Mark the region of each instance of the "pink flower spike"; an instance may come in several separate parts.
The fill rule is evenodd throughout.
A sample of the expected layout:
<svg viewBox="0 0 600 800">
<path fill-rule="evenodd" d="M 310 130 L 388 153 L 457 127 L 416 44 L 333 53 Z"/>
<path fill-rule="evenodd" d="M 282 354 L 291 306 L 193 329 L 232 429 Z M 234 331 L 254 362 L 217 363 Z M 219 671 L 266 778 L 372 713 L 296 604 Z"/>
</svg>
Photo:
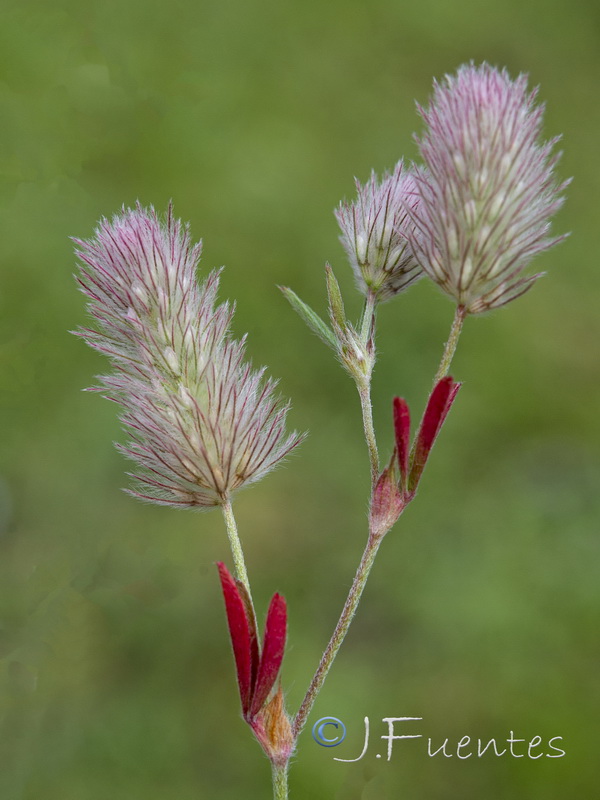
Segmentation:
<svg viewBox="0 0 600 800">
<path fill-rule="evenodd" d="M 460 388 L 461 384 L 454 381 L 451 377 L 447 376 L 439 381 L 432 391 L 425 411 L 418 434 L 415 452 L 408 484 L 409 491 L 414 494 L 436 438 Z"/>
<path fill-rule="evenodd" d="M 258 655 L 257 639 L 253 616 L 248 614 L 246 603 L 237 584 L 224 563 L 220 562 L 217 565 L 224 597 L 230 635 L 236 666 L 238 683 L 243 713 L 247 718 L 252 700 L 254 677 L 257 671 Z"/>
<path fill-rule="evenodd" d="M 253 718 L 263 707 L 276 681 L 283 659 L 286 639 L 287 621 L 287 612 L 285 599 L 280 595 L 276 593 L 271 600 L 267 615 L 263 645 L 249 716 Z"/>
<path fill-rule="evenodd" d="M 416 260 L 408 240 L 409 235 L 418 235 L 410 215 L 419 202 L 417 187 L 411 170 L 406 170 L 400 160 L 391 174 L 386 172 L 380 181 L 374 171 L 370 178 L 363 186 L 356 180 L 357 198 L 353 203 L 343 202 L 335 212 L 342 234 L 340 238 L 354 272 L 359 290 L 366 295 L 372 293 L 378 301 L 385 301 L 403 291 L 424 275 Z"/>
<path fill-rule="evenodd" d="M 415 168 L 412 173 L 416 187 L 415 198 L 404 206 L 412 224 L 406 231 L 415 260 L 429 277 L 471 314 L 481 313 L 508 303 L 528 290 L 540 275 L 523 279 L 522 274 L 533 259 L 566 238 L 550 235 L 550 221 L 563 204 L 562 193 L 570 181 L 558 182 L 554 171 L 560 154 L 553 152 L 557 138 L 545 142 L 541 137 L 544 106 L 536 104 L 536 92 L 528 91 L 526 74 L 512 80 L 506 70 L 499 70 L 486 63 L 476 66 L 472 63 L 460 67 L 455 75 L 447 75 L 441 83 L 434 83 L 433 97 L 428 107 L 418 107 L 425 124 L 425 132 L 416 140 L 426 168 Z"/>
<path fill-rule="evenodd" d="M 122 406 L 121 422 L 130 435 L 130 442 L 116 447 L 137 464 L 134 488 L 128 492 L 143 500 L 159 504 L 202 509 L 220 505 L 237 489 L 259 480 L 281 462 L 303 437 L 286 433 L 286 416 L 289 406 L 276 398 L 276 381 L 266 378 L 264 369 L 255 370 L 245 358 L 245 337 L 234 339 L 231 330 L 233 305 L 217 302 L 220 270 L 212 272 L 198 285 L 196 270 L 201 254 L 201 243 L 193 244 L 187 225 L 175 219 L 170 206 L 165 219 L 138 204 L 135 209 L 125 209 L 111 220 L 102 220 L 93 238 L 86 241 L 76 240 L 81 267 L 78 283 L 86 298 L 96 329 L 82 329 L 80 335 L 93 348 L 109 356 L 113 372 L 100 378 L 102 394 Z"/>
<path fill-rule="evenodd" d="M 399 465 L 401 476 L 402 487 L 406 488 L 408 476 L 408 466 L 410 443 L 410 413 L 408 405 L 403 398 L 396 397 L 393 401 L 393 414 L 395 434 Z"/>
</svg>

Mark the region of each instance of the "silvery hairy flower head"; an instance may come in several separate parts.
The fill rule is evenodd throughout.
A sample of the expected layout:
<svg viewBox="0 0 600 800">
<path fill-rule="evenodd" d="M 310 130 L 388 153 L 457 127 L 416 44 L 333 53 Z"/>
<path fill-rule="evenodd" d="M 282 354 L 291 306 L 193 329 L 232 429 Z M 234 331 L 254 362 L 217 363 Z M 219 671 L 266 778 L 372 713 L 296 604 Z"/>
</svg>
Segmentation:
<svg viewBox="0 0 600 800">
<path fill-rule="evenodd" d="M 471 64 L 461 66 L 455 76 L 447 76 L 441 84 L 434 83 L 433 97 L 428 108 L 418 108 L 426 124 L 425 133 L 417 140 L 426 169 L 416 169 L 415 177 L 421 202 L 409 212 L 422 236 L 411 239 L 418 261 L 430 277 L 471 314 L 502 305 L 524 293 L 540 275 L 522 278 L 521 274 L 532 258 L 563 239 L 548 237 L 550 218 L 563 204 L 560 194 L 568 182 L 558 185 L 554 176 L 554 167 L 560 155 L 552 152 L 557 139 L 539 142 L 544 107 L 534 104 L 536 91 L 527 92 L 527 76 L 521 75 L 513 82 L 505 70 L 500 71 L 486 64 L 476 67 Z"/>
<path fill-rule="evenodd" d="M 285 432 L 286 405 L 281 405 L 274 393 L 275 383 L 244 361 L 244 340 L 233 340 L 229 328 L 234 309 L 226 303 L 215 305 L 220 273 L 214 270 L 200 287 L 196 281 L 196 268 L 202 243 L 192 245 L 187 227 L 174 219 L 170 208 L 164 223 L 151 207 L 148 211 L 138 204 L 135 210 L 127 209 L 111 220 L 102 220 L 92 240 L 76 242 L 82 265 L 78 283 L 89 300 L 88 307 L 97 328 L 78 331 L 88 344 L 109 356 L 115 371 L 101 378 L 100 391 L 123 407 L 122 422 L 132 439 L 121 451 L 141 466 L 134 495 L 153 502 L 182 507 L 206 507 L 221 504 L 233 490 L 258 480 L 276 465 L 303 437 Z"/>
<path fill-rule="evenodd" d="M 385 173 L 380 182 L 374 171 L 364 186 L 356 179 L 357 198 L 353 203 L 341 203 L 335 214 L 342 231 L 340 238 L 354 272 L 359 290 L 365 294 L 372 293 L 378 301 L 389 299 L 403 290 L 422 276 L 422 271 L 416 261 L 407 237 L 409 229 L 417 236 L 412 220 L 408 216 L 405 205 L 413 209 L 419 201 L 413 176 L 399 161 L 392 174 Z"/>
</svg>

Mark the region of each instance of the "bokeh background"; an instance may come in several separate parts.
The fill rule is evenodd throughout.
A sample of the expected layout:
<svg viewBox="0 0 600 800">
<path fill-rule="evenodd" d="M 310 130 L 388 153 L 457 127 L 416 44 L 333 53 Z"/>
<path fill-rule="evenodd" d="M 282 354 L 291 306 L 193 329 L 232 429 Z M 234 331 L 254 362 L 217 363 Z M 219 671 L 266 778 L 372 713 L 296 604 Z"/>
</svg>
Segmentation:
<svg viewBox="0 0 600 800">
<path fill-rule="evenodd" d="M 288 284 L 323 314 L 325 259 L 333 262 L 353 315 L 361 306 L 340 246 L 332 209 L 359 179 L 416 156 L 414 100 L 427 101 L 432 81 L 472 58 L 528 73 L 547 104 L 545 135 L 564 134 L 560 177 L 576 177 L 554 228 L 573 236 L 534 265 L 549 273 L 526 297 L 487 317 L 468 320 L 452 373 L 465 383 L 422 482 L 420 495 L 385 542 L 357 619 L 310 720 L 332 715 L 347 723 L 348 739 L 335 750 L 319 747 L 305 731 L 291 776 L 291 797 L 309 800 L 443 800 L 592 798 L 597 790 L 599 561 L 599 371 L 600 6 L 593 0 L 363 2 L 255 0 L 72 0 L 3 2 L 0 41 L 0 795 L 3 800 L 134 800 L 269 797 L 269 766 L 240 719 L 233 668 L 214 562 L 229 557 L 221 517 L 143 506 L 122 493 L 127 465 L 110 444 L 122 438 L 113 404 L 80 391 L 107 365 L 67 331 L 85 322 L 84 304 L 74 285 L 71 235 L 90 236 L 97 219 L 137 200 L 164 209 L 169 200 L 205 244 L 201 272 L 225 263 L 221 297 L 238 300 L 235 332 L 249 332 L 249 353 L 256 364 L 267 364 L 293 402 L 292 424 L 311 435 L 287 466 L 237 497 L 236 510 L 260 613 L 275 590 L 285 593 L 290 607 L 290 644 L 283 675 L 290 709 L 296 709 L 340 609 L 365 540 L 368 466 L 354 387 L 327 351 L 286 304 L 275 285 Z M 450 324 L 453 305 L 425 280 L 380 310 L 379 360 L 374 381 L 375 420 L 384 454 L 391 447 L 391 397 L 403 394 L 419 416 Z M 426 738 L 452 751 L 463 736 L 504 741 L 510 733 L 526 740 L 562 736 L 565 758 L 428 757 Z M 397 742 L 391 762 L 376 758 L 389 716 L 419 716 L 421 740 Z M 371 720 L 372 746 L 362 761 L 346 765 L 332 760 L 359 755 L 365 715 Z"/>
</svg>

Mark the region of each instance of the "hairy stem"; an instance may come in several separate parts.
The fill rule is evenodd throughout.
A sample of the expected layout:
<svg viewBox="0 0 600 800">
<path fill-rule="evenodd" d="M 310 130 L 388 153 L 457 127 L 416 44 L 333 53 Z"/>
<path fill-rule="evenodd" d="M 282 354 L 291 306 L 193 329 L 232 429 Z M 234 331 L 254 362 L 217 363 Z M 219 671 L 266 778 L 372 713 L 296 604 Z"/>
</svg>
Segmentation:
<svg viewBox="0 0 600 800">
<path fill-rule="evenodd" d="M 434 389 L 440 380 L 446 376 L 448 372 L 457 347 L 458 342 L 467 313 L 465 307 L 459 305 L 456 309 L 448 339 L 445 345 L 444 351 L 433 382 Z M 414 459 L 418 437 L 414 438 L 409 457 L 409 465 L 412 465 Z"/>
<path fill-rule="evenodd" d="M 444 349 L 443 355 L 434 379 L 434 386 L 448 373 L 458 342 L 464 321 L 468 313 L 464 306 L 457 305 L 449 336 Z"/>
<path fill-rule="evenodd" d="M 370 372 L 368 377 L 363 384 L 357 384 L 360 398 L 365 439 L 368 447 L 371 471 L 371 482 L 373 488 L 376 484 L 379 473 L 379 459 L 372 413 L 371 390 L 371 377 Z M 362 318 L 360 335 L 362 343 L 367 347 L 370 339 L 374 339 L 375 311 L 376 302 L 373 294 L 369 292 L 366 299 Z M 372 341 L 370 346 L 375 347 Z"/>
<path fill-rule="evenodd" d="M 343 609 L 333 634 L 326 648 L 310 685 L 293 723 L 293 731 L 295 738 L 299 735 L 305 724 L 313 705 L 347 633 L 357 608 L 378 550 L 383 537 L 376 537 L 370 535 Z"/>
<path fill-rule="evenodd" d="M 231 503 L 229 496 L 225 496 L 221 506 L 232 553 L 236 575 L 238 579 L 244 586 L 250 599 L 252 598 L 241 542 L 237 531 L 237 527 Z"/>
<path fill-rule="evenodd" d="M 370 385 L 370 381 L 365 387 L 359 387 L 359 393 L 361 405 L 365 439 L 368 447 L 370 463 L 371 482 L 373 488 L 377 481 L 379 473 L 379 462 L 378 451 L 373 421 Z"/>
<path fill-rule="evenodd" d="M 305 724 L 314 703 L 341 646 L 355 614 L 382 538 L 370 535 L 338 622 L 292 725 L 294 737 L 298 736 Z M 379 474 L 379 459 L 372 414 L 371 391 L 371 373 L 362 384 L 357 383 L 361 404 L 364 433 L 369 453 L 372 492 L 376 484 Z M 360 329 L 360 337 L 363 344 L 374 349 L 376 299 L 373 293 L 369 292 L 366 298 Z"/>
<path fill-rule="evenodd" d="M 371 534 L 369 538 L 341 615 L 293 723 L 293 731 L 295 738 L 302 731 L 313 705 L 347 633 L 359 603 L 378 550 L 383 537 L 375 537 Z M 434 381 L 434 386 L 447 374 L 455 352 L 461 331 L 467 312 L 463 306 L 458 306 L 454 318 L 448 339 Z M 378 473 L 378 458 L 372 419 L 370 395 L 370 384 L 363 389 L 359 389 L 363 414 L 365 433 L 371 459 L 371 468 L 374 486 Z M 362 333 L 366 330 L 367 305 L 365 307 L 365 314 L 363 318 Z M 372 315 L 374 306 L 371 306 L 370 314 Z"/>
<path fill-rule="evenodd" d="M 281 766 L 272 763 L 273 795 L 274 800 L 288 800 L 288 764 Z"/>
</svg>

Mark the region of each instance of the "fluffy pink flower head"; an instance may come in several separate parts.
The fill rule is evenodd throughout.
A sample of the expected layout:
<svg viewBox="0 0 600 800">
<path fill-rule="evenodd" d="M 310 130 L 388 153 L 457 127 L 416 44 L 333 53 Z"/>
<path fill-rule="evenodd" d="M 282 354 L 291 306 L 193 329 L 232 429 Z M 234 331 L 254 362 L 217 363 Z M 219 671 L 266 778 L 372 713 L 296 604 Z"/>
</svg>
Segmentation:
<svg viewBox="0 0 600 800">
<path fill-rule="evenodd" d="M 229 330 L 233 309 L 226 303 L 215 305 L 220 273 L 212 272 L 201 287 L 196 281 L 196 268 L 202 244 L 192 245 L 188 229 L 169 212 L 163 224 L 153 209 L 125 210 L 111 221 L 102 220 L 93 239 L 76 242 L 82 265 L 78 283 L 89 300 L 88 307 L 97 328 L 78 331 L 90 346 L 110 356 L 115 371 L 101 378 L 100 391 L 123 407 L 122 423 L 131 435 L 131 442 L 119 449 L 141 466 L 134 495 L 153 502 L 182 507 L 207 507 L 220 504 L 232 491 L 264 476 L 302 439 L 297 434 L 285 435 L 286 405 L 282 406 L 274 395 L 275 382 L 263 379 L 264 370 L 254 371 L 244 360 L 244 340 L 234 341 Z"/>
<path fill-rule="evenodd" d="M 426 169 L 417 170 L 415 176 L 421 202 L 408 210 L 422 236 L 410 236 L 418 262 L 428 275 L 471 314 L 502 305 L 524 293 L 540 275 L 522 278 L 521 273 L 535 256 L 563 239 L 548 237 L 550 218 L 563 204 L 560 194 L 568 182 L 558 185 L 552 172 L 560 154 L 551 153 L 557 140 L 539 143 L 544 106 L 534 106 L 536 91 L 528 92 L 526 75 L 521 75 L 513 82 L 505 70 L 500 71 L 486 64 L 476 67 L 472 64 L 461 66 L 455 76 L 447 76 L 442 84 L 435 83 L 433 97 L 428 108 L 418 108 L 426 124 L 424 135 L 417 140 Z"/>
<path fill-rule="evenodd" d="M 401 160 L 391 174 L 385 173 L 380 183 L 374 171 L 364 187 L 356 180 L 358 198 L 352 203 L 343 203 L 334 211 L 343 234 L 340 238 L 354 272 L 359 290 L 366 295 L 370 291 L 379 302 L 393 297 L 422 276 L 422 271 L 415 259 L 407 234 L 410 229 L 416 235 L 414 225 L 407 213 L 405 204 L 412 208 L 419 202 L 413 177 L 410 171 L 405 171 Z"/>
</svg>

